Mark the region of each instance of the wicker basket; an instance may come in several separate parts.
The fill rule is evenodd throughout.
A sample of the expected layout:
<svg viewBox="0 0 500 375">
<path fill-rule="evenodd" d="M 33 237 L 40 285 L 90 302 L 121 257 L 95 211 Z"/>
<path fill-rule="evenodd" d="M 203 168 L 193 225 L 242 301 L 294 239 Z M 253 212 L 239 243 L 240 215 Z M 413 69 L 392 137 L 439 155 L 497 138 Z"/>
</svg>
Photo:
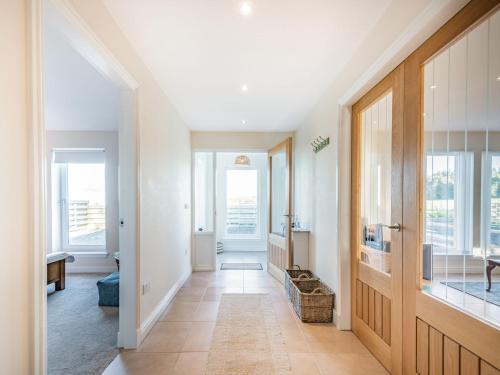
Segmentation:
<svg viewBox="0 0 500 375">
<path fill-rule="evenodd" d="M 311 323 L 327 323 L 332 322 L 334 303 L 334 294 L 331 289 L 319 280 L 310 280 L 306 281 L 292 281 L 292 285 L 294 289 L 293 305 L 294 309 L 301 321 Z"/>
<path fill-rule="evenodd" d="M 304 281 L 309 280 L 320 280 L 315 274 L 308 270 L 301 270 L 299 266 L 294 266 L 299 269 L 290 269 L 286 270 L 285 275 L 285 289 L 289 299 L 293 304 L 294 288 L 291 281 L 296 281 L 300 280 Z"/>
</svg>

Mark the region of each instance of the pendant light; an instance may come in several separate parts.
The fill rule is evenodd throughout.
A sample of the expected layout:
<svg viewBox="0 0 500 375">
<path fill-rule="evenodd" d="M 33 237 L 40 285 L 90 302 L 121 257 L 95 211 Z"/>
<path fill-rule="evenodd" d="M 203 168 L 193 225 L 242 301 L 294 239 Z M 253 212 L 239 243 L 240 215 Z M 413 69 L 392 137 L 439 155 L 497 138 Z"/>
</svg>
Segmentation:
<svg viewBox="0 0 500 375">
<path fill-rule="evenodd" d="M 239 165 L 246 166 L 250 165 L 250 159 L 248 156 L 244 155 L 238 155 L 235 159 L 234 164 Z"/>
</svg>

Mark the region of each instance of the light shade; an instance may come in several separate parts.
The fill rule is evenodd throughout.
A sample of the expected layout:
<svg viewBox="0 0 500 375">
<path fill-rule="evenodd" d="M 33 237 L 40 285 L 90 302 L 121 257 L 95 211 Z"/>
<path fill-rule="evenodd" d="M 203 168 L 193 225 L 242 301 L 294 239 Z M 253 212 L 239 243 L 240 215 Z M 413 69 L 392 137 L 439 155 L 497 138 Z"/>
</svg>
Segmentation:
<svg viewBox="0 0 500 375">
<path fill-rule="evenodd" d="M 235 159 L 234 163 L 237 165 L 250 165 L 250 159 L 248 156 L 244 155 L 238 155 Z"/>
</svg>

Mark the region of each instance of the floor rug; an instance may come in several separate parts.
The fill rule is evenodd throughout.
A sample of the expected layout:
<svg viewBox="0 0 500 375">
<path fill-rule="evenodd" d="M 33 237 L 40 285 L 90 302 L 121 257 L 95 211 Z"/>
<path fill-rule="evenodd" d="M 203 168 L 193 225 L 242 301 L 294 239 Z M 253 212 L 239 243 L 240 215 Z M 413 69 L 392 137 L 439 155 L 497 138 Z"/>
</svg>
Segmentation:
<svg viewBox="0 0 500 375">
<path fill-rule="evenodd" d="M 263 270 L 262 264 L 260 263 L 222 263 L 220 269 L 223 270 Z"/>
<path fill-rule="evenodd" d="M 277 318 L 269 294 L 223 294 L 221 300 L 216 325 L 212 339 L 206 371 L 206 375 L 291 375 L 291 367 L 285 344 Z"/>
<path fill-rule="evenodd" d="M 485 291 L 486 287 L 485 283 L 481 282 L 465 282 L 465 293 L 466 293 L 475 297 L 482 299 L 486 296 L 486 301 L 495 305 L 500 306 L 500 282 L 492 282 L 492 286 L 490 292 Z M 464 290 L 464 282 L 441 282 L 441 284 L 447 285 L 450 287 L 463 292 Z"/>
<path fill-rule="evenodd" d="M 48 286 L 47 307 L 47 319 L 48 323 L 47 332 L 48 346 L 47 350 L 48 362 L 48 375 L 92 375 L 101 374 L 118 353 L 116 346 L 118 327 L 118 307 L 99 307 L 96 281 L 106 275 L 100 274 L 66 275 L 66 289 L 61 291 L 54 291 L 54 284 Z"/>
</svg>

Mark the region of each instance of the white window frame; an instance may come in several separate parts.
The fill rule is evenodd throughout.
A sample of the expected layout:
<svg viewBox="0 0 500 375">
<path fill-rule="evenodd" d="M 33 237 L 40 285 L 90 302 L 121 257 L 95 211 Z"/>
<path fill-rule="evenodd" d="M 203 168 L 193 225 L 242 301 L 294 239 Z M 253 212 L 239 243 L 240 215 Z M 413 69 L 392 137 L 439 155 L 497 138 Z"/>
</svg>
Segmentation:
<svg viewBox="0 0 500 375">
<path fill-rule="evenodd" d="M 440 151 L 438 152 L 428 152 L 426 155 L 426 161 L 425 165 L 427 166 L 427 157 L 442 156 L 455 156 L 455 186 L 454 203 L 456 219 L 455 221 L 454 238 L 455 248 L 447 248 L 447 252 L 437 252 L 433 255 L 473 255 L 473 205 L 474 183 L 474 152 L 459 152 L 455 151 L 445 152 Z M 423 228 L 427 229 L 427 222 Z"/>
<path fill-rule="evenodd" d="M 482 152 L 481 169 L 481 208 L 480 231 L 480 253 L 474 254 L 475 256 L 482 257 L 488 256 L 491 252 L 489 244 L 489 240 L 491 232 L 490 228 L 491 220 L 491 178 L 492 158 L 495 156 L 500 157 L 500 152 L 484 151 Z"/>
<path fill-rule="evenodd" d="M 233 240 L 243 240 L 247 239 L 252 240 L 261 238 L 261 194 L 261 174 L 259 168 L 247 167 L 244 166 L 240 167 L 233 166 L 224 168 L 224 183 L 223 190 L 224 188 L 223 211 L 223 220 L 222 222 L 224 226 L 224 239 Z M 257 204 L 257 210 L 256 233 L 252 235 L 246 234 L 228 234 L 227 231 L 227 179 L 228 171 L 232 170 L 247 170 L 256 171 L 257 177 Z"/>
<path fill-rule="evenodd" d="M 61 247 L 63 251 L 70 252 L 87 252 L 95 250 L 106 250 L 107 242 L 107 235 L 108 231 L 107 224 L 107 220 L 105 220 L 105 245 L 70 245 L 69 240 L 69 214 L 68 195 L 69 191 L 68 180 L 68 163 L 60 164 L 59 173 L 60 195 L 60 208 L 61 210 L 60 215 L 61 221 L 60 225 L 61 231 Z M 104 213 L 107 214 L 107 208 Z M 106 194 L 106 186 L 105 188 L 105 196 Z"/>
<path fill-rule="evenodd" d="M 215 206 L 216 202 L 215 197 L 216 160 L 216 153 L 211 151 L 194 151 L 192 154 L 192 179 L 193 183 L 192 194 L 193 210 L 192 229 L 193 233 L 204 233 L 206 234 L 215 232 L 216 219 L 215 216 Z M 196 184 L 199 171 L 197 163 L 197 154 L 203 154 L 210 155 L 211 162 L 209 167 L 205 171 L 205 186 L 201 187 Z M 200 188 L 204 189 L 204 205 L 203 210 L 204 212 L 203 219 L 206 225 L 203 227 L 203 231 L 199 231 L 199 226 L 197 222 L 198 212 L 201 208 L 196 198 Z"/>
</svg>

